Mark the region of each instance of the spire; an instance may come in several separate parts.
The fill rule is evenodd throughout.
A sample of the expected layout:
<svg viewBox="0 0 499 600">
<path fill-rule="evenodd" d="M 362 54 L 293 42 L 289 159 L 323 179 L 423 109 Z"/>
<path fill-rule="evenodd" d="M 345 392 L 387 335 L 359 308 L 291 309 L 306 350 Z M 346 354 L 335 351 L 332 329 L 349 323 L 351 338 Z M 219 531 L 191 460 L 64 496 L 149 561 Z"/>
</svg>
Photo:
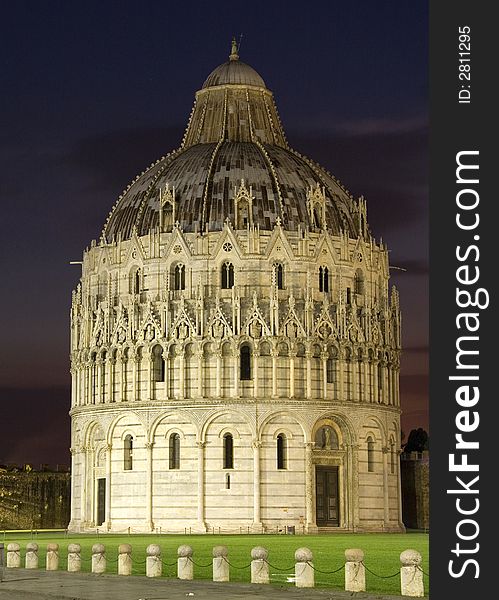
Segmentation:
<svg viewBox="0 0 499 600">
<path fill-rule="evenodd" d="M 239 60 L 238 47 L 235 36 L 232 39 L 231 53 L 229 57 L 230 61 L 235 61 Z"/>
</svg>

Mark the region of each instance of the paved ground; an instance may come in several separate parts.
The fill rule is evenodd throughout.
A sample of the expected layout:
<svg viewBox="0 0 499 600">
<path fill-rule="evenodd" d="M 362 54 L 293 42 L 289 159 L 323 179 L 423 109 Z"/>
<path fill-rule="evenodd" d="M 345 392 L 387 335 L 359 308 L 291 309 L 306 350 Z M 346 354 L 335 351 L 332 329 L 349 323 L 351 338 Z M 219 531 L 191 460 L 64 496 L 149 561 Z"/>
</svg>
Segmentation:
<svg viewBox="0 0 499 600">
<path fill-rule="evenodd" d="M 401 600 L 401 596 L 393 596 L 359 593 L 355 594 L 324 589 L 299 589 L 292 587 L 273 585 L 262 585 L 235 583 L 215 583 L 205 580 L 185 581 L 161 578 L 148 578 L 141 576 L 126 577 L 115 575 L 76 574 L 63 571 L 48 572 L 19 569 L 4 569 L 3 582 L 0 582 L 0 600 L 9 600 L 176 600 L 246 600 L 251 599 L 268 600 L 352 600 L 353 596 L 356 600 Z"/>
</svg>

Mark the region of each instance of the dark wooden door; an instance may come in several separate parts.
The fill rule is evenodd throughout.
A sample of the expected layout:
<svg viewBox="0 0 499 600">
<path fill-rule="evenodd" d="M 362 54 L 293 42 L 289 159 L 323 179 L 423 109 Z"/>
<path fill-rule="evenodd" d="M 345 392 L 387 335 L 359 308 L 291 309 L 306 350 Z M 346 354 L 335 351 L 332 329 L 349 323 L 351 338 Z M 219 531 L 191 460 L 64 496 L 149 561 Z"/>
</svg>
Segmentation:
<svg viewBox="0 0 499 600">
<path fill-rule="evenodd" d="M 338 467 L 328 467 L 316 466 L 316 516 L 317 526 L 321 527 L 334 526 L 339 526 L 339 502 L 338 479 Z"/>
<path fill-rule="evenodd" d="M 106 509 L 105 505 L 106 497 L 106 478 L 100 478 L 96 481 L 98 482 L 97 499 L 97 525 L 102 525 L 105 520 L 105 515 Z"/>
</svg>

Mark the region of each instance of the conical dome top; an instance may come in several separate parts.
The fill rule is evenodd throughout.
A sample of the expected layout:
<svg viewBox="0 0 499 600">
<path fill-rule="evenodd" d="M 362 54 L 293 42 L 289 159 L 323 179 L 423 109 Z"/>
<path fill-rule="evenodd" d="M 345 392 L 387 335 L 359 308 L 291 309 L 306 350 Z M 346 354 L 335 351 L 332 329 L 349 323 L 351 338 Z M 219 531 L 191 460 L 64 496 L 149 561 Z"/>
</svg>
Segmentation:
<svg viewBox="0 0 499 600">
<path fill-rule="evenodd" d="M 265 83 L 262 77 L 250 66 L 239 60 L 239 56 L 237 44 L 235 39 L 233 39 L 231 53 L 228 61 L 218 66 L 206 79 L 202 87 L 204 89 L 210 87 L 224 85 L 247 85 L 265 88 Z"/>
<path fill-rule="evenodd" d="M 251 201 L 251 213 L 246 222 L 270 231 L 278 221 L 284 229 L 297 230 L 299 226 L 314 229 L 328 228 L 333 233 L 347 232 L 351 237 L 358 237 L 359 225 L 356 203 L 335 178 L 315 163 L 291 149 L 286 140 L 272 93 L 255 70 L 239 60 L 238 46 L 234 40 L 229 60 L 215 69 L 198 92 L 181 148 L 152 165 L 127 188 L 109 216 L 103 234 L 108 239 L 128 239 L 135 229 L 142 236 L 161 222 L 171 227 L 177 222 L 184 231 L 221 230 L 228 218 L 237 229 L 246 225 L 239 223 L 234 198 L 244 186 Z M 313 209 L 315 198 L 323 204 L 319 214 Z M 172 212 L 170 220 L 159 216 L 168 209 Z M 166 205 L 164 200 L 165 190 L 170 190 Z"/>
</svg>

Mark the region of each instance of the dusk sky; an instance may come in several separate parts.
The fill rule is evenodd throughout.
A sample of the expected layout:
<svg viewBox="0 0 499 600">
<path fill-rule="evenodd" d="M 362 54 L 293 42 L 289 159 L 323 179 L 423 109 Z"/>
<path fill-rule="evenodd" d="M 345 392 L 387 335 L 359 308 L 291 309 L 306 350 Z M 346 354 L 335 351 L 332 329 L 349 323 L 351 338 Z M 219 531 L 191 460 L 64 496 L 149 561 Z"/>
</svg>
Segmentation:
<svg viewBox="0 0 499 600">
<path fill-rule="evenodd" d="M 83 249 L 98 237 L 111 207 L 127 184 L 149 164 L 179 146 L 196 92 L 214 67 L 227 60 L 232 36 L 241 37 L 240 58 L 258 71 L 274 94 L 290 146 L 328 168 L 355 196 L 364 195 L 368 205 L 368 218 L 373 236 L 387 242 L 393 267 L 391 281 L 399 287 L 403 314 L 403 352 L 401 380 L 402 429 L 407 436 L 412 427 L 428 427 L 428 39 L 427 2 L 353 0 L 300 3 L 212 1 L 208 3 L 144 1 L 89 1 L 77 3 L 20 1 L 3 4 L 0 29 L 1 62 L 0 129 L 2 232 L 0 239 L 1 286 L 0 405 L 0 463 L 69 464 L 70 427 L 69 318 L 71 292 L 79 280 L 80 267 L 68 263 L 81 260 Z"/>
</svg>

